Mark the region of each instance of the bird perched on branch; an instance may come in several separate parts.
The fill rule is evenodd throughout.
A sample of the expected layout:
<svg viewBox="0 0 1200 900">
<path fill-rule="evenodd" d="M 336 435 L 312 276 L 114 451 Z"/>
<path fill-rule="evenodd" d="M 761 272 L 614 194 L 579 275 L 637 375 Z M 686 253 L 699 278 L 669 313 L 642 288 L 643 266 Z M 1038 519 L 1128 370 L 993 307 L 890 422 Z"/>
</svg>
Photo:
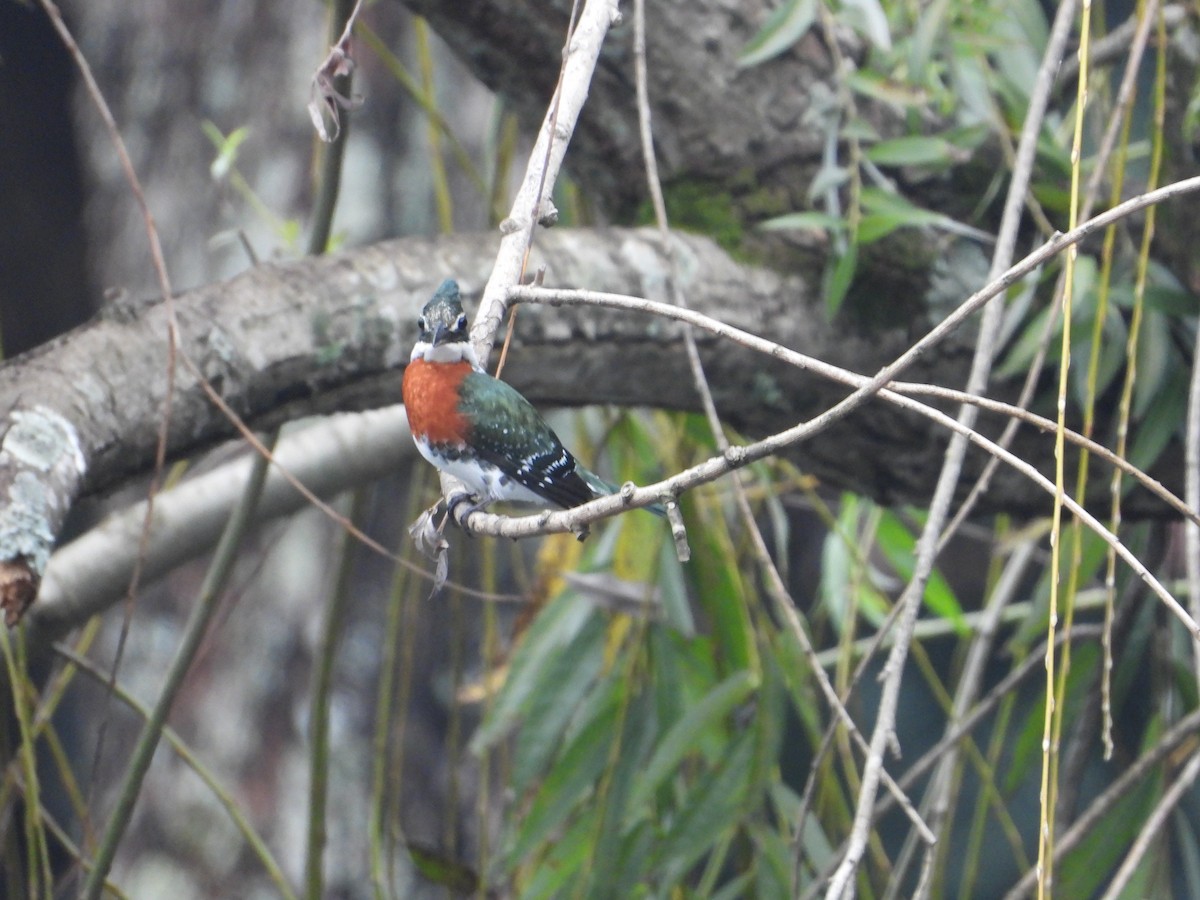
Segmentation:
<svg viewBox="0 0 1200 900">
<path fill-rule="evenodd" d="M 570 508 L 615 492 L 615 488 L 578 463 L 531 403 L 511 386 L 484 372 L 471 342 L 457 282 L 447 278 L 424 307 L 418 319 L 419 335 L 404 375 L 402 394 L 413 436 L 419 452 L 438 469 L 461 480 L 473 494 L 476 508 L 497 500 L 529 503 L 544 507 Z"/>
</svg>

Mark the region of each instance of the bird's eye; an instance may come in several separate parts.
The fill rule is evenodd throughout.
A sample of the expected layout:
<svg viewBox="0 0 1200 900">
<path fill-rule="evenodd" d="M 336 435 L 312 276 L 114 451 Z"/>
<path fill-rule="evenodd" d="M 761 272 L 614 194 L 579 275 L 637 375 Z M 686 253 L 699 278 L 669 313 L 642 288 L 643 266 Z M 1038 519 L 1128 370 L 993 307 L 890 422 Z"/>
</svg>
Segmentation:
<svg viewBox="0 0 1200 900">
<path fill-rule="evenodd" d="M 456 321 L 455 327 L 457 331 L 465 328 L 467 324 L 467 318 L 465 313 L 460 313 Z"/>
<path fill-rule="evenodd" d="M 417 322 L 418 328 L 420 331 L 424 331 L 428 330 L 427 322 L 425 317 L 426 316 L 422 315 L 418 317 Z"/>
</svg>

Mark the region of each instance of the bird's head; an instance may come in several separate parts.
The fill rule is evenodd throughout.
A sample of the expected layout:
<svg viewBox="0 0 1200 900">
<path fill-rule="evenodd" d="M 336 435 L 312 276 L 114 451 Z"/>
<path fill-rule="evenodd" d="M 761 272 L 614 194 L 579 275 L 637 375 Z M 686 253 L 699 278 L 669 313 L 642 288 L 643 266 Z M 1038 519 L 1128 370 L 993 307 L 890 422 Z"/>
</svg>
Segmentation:
<svg viewBox="0 0 1200 900">
<path fill-rule="evenodd" d="M 468 319 L 463 309 L 458 283 L 452 279 L 446 279 L 423 308 L 417 322 L 419 333 L 417 342 L 413 350 L 412 359 L 422 358 L 429 362 L 453 363 L 466 359 L 479 368 L 468 334 Z"/>
</svg>

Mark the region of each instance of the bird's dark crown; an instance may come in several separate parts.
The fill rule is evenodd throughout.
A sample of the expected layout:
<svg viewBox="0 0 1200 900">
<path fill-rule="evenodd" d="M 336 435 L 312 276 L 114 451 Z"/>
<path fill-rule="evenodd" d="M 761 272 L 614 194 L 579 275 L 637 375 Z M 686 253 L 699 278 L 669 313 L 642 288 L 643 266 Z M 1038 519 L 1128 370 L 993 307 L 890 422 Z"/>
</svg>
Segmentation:
<svg viewBox="0 0 1200 900">
<path fill-rule="evenodd" d="M 431 299 L 426 303 L 417 321 L 420 341 L 427 342 L 432 346 L 468 341 L 467 317 L 463 309 L 458 283 L 452 279 L 446 279 L 438 288 Z"/>
</svg>

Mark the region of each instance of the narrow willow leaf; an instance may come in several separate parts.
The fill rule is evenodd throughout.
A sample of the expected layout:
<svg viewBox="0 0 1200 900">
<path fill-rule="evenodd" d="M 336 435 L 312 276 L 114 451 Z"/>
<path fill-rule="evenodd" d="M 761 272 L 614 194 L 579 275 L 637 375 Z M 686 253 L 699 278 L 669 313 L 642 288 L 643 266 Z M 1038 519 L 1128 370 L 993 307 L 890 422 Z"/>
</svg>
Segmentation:
<svg viewBox="0 0 1200 900">
<path fill-rule="evenodd" d="M 753 824 L 750 829 L 751 836 L 759 852 L 756 858 L 756 889 L 753 895 L 760 900 L 790 900 L 795 894 L 792 884 L 792 850 L 791 841 L 777 830 L 766 827 L 760 824 Z"/>
<path fill-rule="evenodd" d="M 710 900 L 739 900 L 746 897 L 758 896 L 751 888 L 754 884 L 756 870 L 752 869 L 726 883 L 717 891 L 712 894 Z"/>
<path fill-rule="evenodd" d="M 686 588 L 683 566 L 679 561 L 671 542 L 664 541 L 660 548 L 660 557 L 658 571 L 658 587 L 661 599 L 665 622 L 684 636 L 689 638 L 695 635 L 695 624 Z"/>
<path fill-rule="evenodd" d="M 480 888 L 478 874 L 467 866 L 445 855 L 415 844 L 407 844 L 406 848 L 414 869 L 425 879 L 456 894 L 462 895 L 475 893 Z"/>
<path fill-rule="evenodd" d="M 835 850 L 818 817 L 814 815 L 808 815 L 805 819 L 804 831 L 800 841 L 804 859 L 820 870 L 830 864 L 834 858 Z M 771 798 L 782 821 L 793 823 L 797 821 L 802 799 L 789 787 L 780 780 L 771 786 Z"/>
<path fill-rule="evenodd" d="M 996 378 L 1001 379 L 1008 379 L 1025 373 L 1036 358 L 1043 339 L 1042 335 L 1051 312 L 1049 308 L 1042 308 L 1030 318 L 1009 348 L 996 370 Z M 1061 335 L 1061 325 L 1056 325 L 1055 332 Z"/>
<path fill-rule="evenodd" d="M 759 31 L 746 45 L 738 59 L 739 67 L 748 67 L 760 64 L 786 51 L 806 34 L 815 20 L 817 9 L 817 0 L 788 0 L 770 15 Z"/>
<path fill-rule="evenodd" d="M 532 693 L 538 689 L 551 658 L 571 642 L 593 614 L 594 609 L 572 592 L 567 590 L 537 616 L 515 652 L 505 683 L 489 713 L 477 730 L 470 744 L 473 753 L 481 753 L 509 733 L 523 713 Z"/>
<path fill-rule="evenodd" d="M 1147 287 L 1145 293 L 1145 301 L 1147 308 L 1151 308 L 1170 316 L 1195 316 L 1200 311 L 1196 295 L 1178 286 L 1159 285 Z"/>
<path fill-rule="evenodd" d="M 709 729 L 720 726 L 727 715 L 745 700 L 758 685 L 759 677 L 748 671 L 740 671 L 727 678 L 699 702 L 687 710 L 683 718 L 676 722 L 664 736 L 634 787 L 630 797 L 630 814 L 637 815 L 642 805 L 650 801 L 653 794 L 668 777 L 673 774 L 685 756 L 694 750 L 700 737 Z"/>
<path fill-rule="evenodd" d="M 621 693 L 627 686 L 623 679 L 613 678 L 606 683 L 603 701 L 595 705 L 594 714 L 581 728 L 560 755 L 538 792 L 519 828 L 513 836 L 511 848 L 507 855 L 511 863 L 521 860 L 545 841 L 559 828 L 585 797 L 593 790 L 608 760 L 612 742 L 616 733 Z"/>
<path fill-rule="evenodd" d="M 1022 106 L 1031 94 L 1041 58 L 1048 36 L 1048 27 L 1042 5 L 1036 0 L 1010 0 L 1004 6 L 1004 14 L 993 18 L 992 29 L 997 40 L 1003 42 L 1004 52 L 994 54 L 992 58 L 1006 82 L 1015 88 Z"/>
<path fill-rule="evenodd" d="M 603 617 L 593 616 L 570 644 L 552 657 L 540 670 L 539 686 L 530 693 L 526 714 L 519 730 L 513 754 L 512 788 L 519 796 L 545 768 L 557 748 L 572 717 L 578 713 L 586 695 L 593 687 L 603 663 L 603 648 L 606 629 Z"/>
<path fill-rule="evenodd" d="M 564 834 L 555 840 L 548 854 L 533 869 L 532 876 L 527 884 L 519 886 L 519 896 L 527 900 L 548 900 L 568 894 L 567 888 L 574 883 L 591 853 L 598 811 L 588 810 L 574 821 Z"/>
<path fill-rule="evenodd" d="M 789 629 L 783 629 L 772 636 L 772 650 L 782 675 L 793 712 L 797 715 L 806 734 L 814 743 L 819 743 L 824 726 L 821 717 L 815 688 L 807 659 L 804 655 L 798 640 Z"/>
<path fill-rule="evenodd" d="M 910 580 L 915 570 L 916 554 L 916 538 L 895 513 L 884 510 L 876 530 L 877 545 L 892 566 L 903 579 Z M 959 635 L 967 635 L 969 631 L 961 605 L 950 586 L 938 569 L 934 569 L 930 574 L 922 599 L 926 607 L 940 618 L 948 620 Z"/>
<path fill-rule="evenodd" d="M 850 173 L 847 168 L 832 164 L 825 164 L 818 169 L 809 185 L 808 194 L 809 198 L 819 198 L 840 188 L 848 182 Z"/>
<path fill-rule="evenodd" d="M 1178 837 L 1174 845 L 1178 848 L 1181 860 L 1179 876 L 1184 886 L 1185 896 L 1200 897 L 1200 838 L 1188 817 L 1183 815 L 1175 815 L 1171 824 L 1177 829 Z"/>
<path fill-rule="evenodd" d="M 845 299 L 857 267 L 858 245 L 857 240 L 849 244 L 845 252 L 840 255 L 828 273 L 825 289 L 827 317 L 831 319 L 836 315 Z"/>
<path fill-rule="evenodd" d="M 639 870 L 630 870 L 627 859 L 633 853 L 645 853 L 648 848 L 639 846 L 644 842 L 644 835 L 625 832 L 623 825 L 626 809 L 636 781 L 659 736 L 653 692 L 644 689 L 630 704 L 626 713 L 620 747 L 603 795 L 596 805 L 603 808 L 602 818 L 597 828 L 591 867 L 594 881 L 598 881 L 605 889 L 600 893 L 613 897 L 626 897 L 632 895 Z M 629 884 L 622 884 L 616 873 L 626 873 L 632 877 Z"/>
<path fill-rule="evenodd" d="M 736 552 L 724 520 L 719 514 L 704 516 L 693 505 L 684 506 L 686 523 L 693 550 L 693 557 L 685 571 L 700 606 L 710 618 L 712 635 L 727 672 L 749 669 L 757 672 L 760 665 L 752 626 L 745 601 L 748 591 L 741 578 Z"/>
<path fill-rule="evenodd" d="M 1169 375 L 1183 363 L 1176 352 L 1170 332 L 1170 324 L 1166 316 L 1153 310 L 1144 308 L 1137 348 L 1137 377 L 1134 383 L 1133 404 L 1133 417 L 1142 418 L 1164 389 Z"/>
<path fill-rule="evenodd" d="M 1129 847 L 1142 829 L 1163 787 L 1161 774 L 1155 774 L 1139 784 L 1117 803 L 1113 809 L 1098 822 L 1078 848 L 1055 865 L 1055 896 L 1070 897 L 1097 896 L 1115 872 Z M 1148 893 L 1145 866 L 1152 856 L 1143 859 L 1143 865 L 1121 896 L 1131 898 L 1157 896 L 1152 892 Z"/>
<path fill-rule="evenodd" d="M 865 150 L 865 156 L 878 165 L 896 166 L 915 165 L 950 165 L 960 154 L 956 147 L 943 138 L 928 136 L 908 136 L 880 141 Z"/>
<path fill-rule="evenodd" d="M 681 812 L 660 846 L 658 856 L 663 869 L 663 889 L 668 890 L 684 876 L 695 861 L 717 843 L 726 831 L 736 825 L 735 817 L 744 802 L 754 754 L 754 732 L 747 730 L 734 739 L 721 767 L 700 780 L 686 798 Z"/>
<path fill-rule="evenodd" d="M 880 240 L 900 228 L 924 224 L 913 220 L 907 216 L 885 213 L 887 214 L 865 214 L 860 221 L 857 234 L 859 243 L 863 245 L 867 245 Z"/>
<path fill-rule="evenodd" d="M 1154 399 L 1142 420 L 1132 432 L 1133 436 L 1128 455 L 1129 460 L 1134 466 L 1148 471 L 1158 459 L 1167 444 L 1176 433 L 1186 418 L 1187 392 L 1187 371 L 1177 366 L 1171 372 L 1162 389 Z"/>
<path fill-rule="evenodd" d="M 845 229 L 846 225 L 845 221 L 839 217 L 818 211 L 804 211 L 795 213 L 789 213 L 772 218 L 760 223 L 758 227 L 764 230 L 803 230 L 826 231 L 841 231 Z"/>
<path fill-rule="evenodd" d="M 889 51 L 893 46 L 886 14 L 879 0 L 842 0 L 841 20 L 846 22 L 880 50 Z"/>
<path fill-rule="evenodd" d="M 928 71 L 934 56 L 934 48 L 942 44 L 942 36 L 945 30 L 949 0 L 933 0 L 922 8 L 909 41 L 908 60 L 910 72 L 913 80 L 919 83 L 929 83 L 935 76 Z"/>
<path fill-rule="evenodd" d="M 870 98 L 902 108 L 913 107 L 924 107 L 928 105 L 929 99 L 926 92 L 862 69 L 858 69 L 845 76 L 846 84 L 857 93 Z"/>
<path fill-rule="evenodd" d="M 959 100 L 954 110 L 957 122 L 971 125 L 990 122 L 996 116 L 996 103 L 989 88 L 990 80 L 989 73 L 979 54 L 954 53 L 949 59 L 950 85 L 954 95 Z"/>
</svg>

